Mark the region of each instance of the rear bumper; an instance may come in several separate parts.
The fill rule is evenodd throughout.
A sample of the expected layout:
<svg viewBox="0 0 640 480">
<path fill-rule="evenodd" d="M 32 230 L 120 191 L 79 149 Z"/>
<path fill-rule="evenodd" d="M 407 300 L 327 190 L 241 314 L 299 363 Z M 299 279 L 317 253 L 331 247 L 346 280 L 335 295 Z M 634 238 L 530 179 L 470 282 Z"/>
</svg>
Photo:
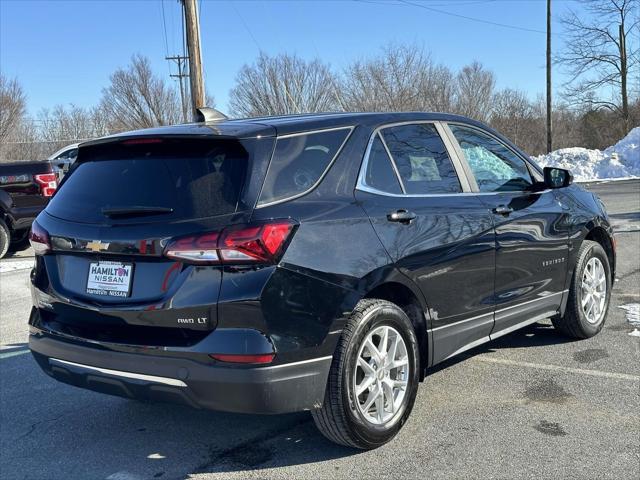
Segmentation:
<svg viewBox="0 0 640 480">
<path fill-rule="evenodd" d="M 32 354 L 42 369 L 56 380 L 79 387 L 113 395 L 144 400 L 185 404 L 197 408 L 203 408 L 230 412 L 271 414 L 293 412 L 318 408 L 322 405 L 329 370 L 332 357 L 323 357 L 274 366 L 258 367 L 241 367 L 206 365 L 190 358 L 182 358 L 178 356 L 159 356 L 109 351 L 71 343 L 39 333 L 31 333 L 29 344 Z"/>
</svg>

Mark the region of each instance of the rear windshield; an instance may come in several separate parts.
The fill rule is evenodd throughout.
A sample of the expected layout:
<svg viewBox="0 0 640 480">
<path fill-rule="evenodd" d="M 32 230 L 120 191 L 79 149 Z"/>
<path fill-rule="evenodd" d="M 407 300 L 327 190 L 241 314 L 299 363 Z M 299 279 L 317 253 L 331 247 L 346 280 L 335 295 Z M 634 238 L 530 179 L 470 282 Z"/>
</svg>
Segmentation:
<svg viewBox="0 0 640 480">
<path fill-rule="evenodd" d="M 201 218 L 232 213 L 237 210 L 240 194 L 245 181 L 249 153 L 235 140 L 163 140 L 158 143 L 124 144 L 95 147 L 84 154 L 82 162 L 74 166 L 62 185 L 47 207 L 47 212 L 56 217 L 86 223 L 108 223 L 117 218 L 119 223 L 183 220 Z"/>
</svg>

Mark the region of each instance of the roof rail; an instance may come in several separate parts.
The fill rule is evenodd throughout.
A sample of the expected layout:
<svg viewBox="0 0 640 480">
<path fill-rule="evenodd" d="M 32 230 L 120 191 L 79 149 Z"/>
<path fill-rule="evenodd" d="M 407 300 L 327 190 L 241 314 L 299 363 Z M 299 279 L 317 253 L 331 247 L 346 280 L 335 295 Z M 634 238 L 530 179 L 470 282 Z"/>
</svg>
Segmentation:
<svg viewBox="0 0 640 480">
<path fill-rule="evenodd" d="M 213 108 L 205 107 L 200 107 L 202 108 L 197 108 L 197 112 L 195 116 L 195 122 L 208 122 L 219 121 L 228 119 L 228 117 L 221 112 Z"/>
</svg>

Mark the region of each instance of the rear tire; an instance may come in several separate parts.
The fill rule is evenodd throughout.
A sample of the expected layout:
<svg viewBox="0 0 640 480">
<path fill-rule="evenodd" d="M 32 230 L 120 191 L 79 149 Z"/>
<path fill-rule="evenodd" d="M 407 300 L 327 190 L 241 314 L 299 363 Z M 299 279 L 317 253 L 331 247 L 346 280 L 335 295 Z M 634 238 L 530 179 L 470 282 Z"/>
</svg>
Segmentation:
<svg viewBox="0 0 640 480">
<path fill-rule="evenodd" d="M 390 441 L 398 432 L 409 417 L 415 401 L 419 379 L 419 351 L 416 334 L 409 318 L 398 306 L 385 300 L 365 299 L 359 303 L 347 322 L 336 350 L 330 371 L 323 406 L 311 412 L 316 425 L 322 434 L 335 443 L 362 449 L 374 449 Z"/>
<path fill-rule="evenodd" d="M 11 239 L 10 248 L 13 251 L 21 251 L 27 249 L 29 246 L 29 235 L 30 229 L 25 229 L 18 231 L 13 231 L 11 235 Z"/>
<path fill-rule="evenodd" d="M 585 240 L 580 248 L 570 287 L 567 305 L 564 316 L 552 319 L 554 327 L 563 334 L 572 338 L 583 339 L 589 338 L 595 335 L 603 328 L 609 306 L 612 286 L 611 272 L 607 255 L 601 246 L 596 242 Z"/>
<path fill-rule="evenodd" d="M 8 250 L 10 242 L 10 233 L 8 228 L 4 221 L 0 219 L 0 258 L 3 258 L 6 254 Z"/>
</svg>

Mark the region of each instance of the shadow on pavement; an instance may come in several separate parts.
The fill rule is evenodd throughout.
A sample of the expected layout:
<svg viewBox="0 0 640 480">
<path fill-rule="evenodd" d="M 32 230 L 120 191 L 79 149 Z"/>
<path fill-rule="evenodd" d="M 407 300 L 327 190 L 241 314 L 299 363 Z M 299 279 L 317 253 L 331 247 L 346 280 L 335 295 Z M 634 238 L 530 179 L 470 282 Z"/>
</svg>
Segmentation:
<svg viewBox="0 0 640 480">
<path fill-rule="evenodd" d="M 429 374 L 435 373 L 462 362 L 478 354 L 493 352 L 502 348 L 523 348 L 540 347 L 575 342 L 576 340 L 564 336 L 558 333 L 551 324 L 545 324 L 535 323 L 524 328 L 477 347 L 455 357 L 445 361 L 429 370 Z"/>
<path fill-rule="evenodd" d="M 187 407 L 162 404 L 148 404 L 94 393 L 58 383 L 42 374 L 29 354 L 0 360 L 2 387 L 0 394 L 3 421 L 0 439 L 3 456 L 3 466 L 8 477 L 40 478 L 45 471 L 47 478 L 105 478 L 119 473 L 121 478 L 187 478 L 196 473 L 224 473 L 316 463 L 358 454 L 359 451 L 335 445 L 320 435 L 308 413 L 268 416 L 231 414 L 191 409 Z M 568 342 L 549 325 L 536 324 L 473 350 L 471 354 L 452 359 L 432 369 L 433 373 L 463 361 L 476 354 L 504 348 L 528 348 Z M 11 350 L 25 349 L 26 344 L 13 344 Z"/>
<path fill-rule="evenodd" d="M 172 479 L 187 478 L 194 473 L 242 471 L 319 462 L 353 455 L 359 451 L 335 445 L 324 438 L 316 429 L 308 412 L 275 416 L 231 414 L 192 409 L 188 407 L 168 404 L 150 404 L 104 395 L 58 383 L 41 372 L 29 354 L 0 359 L 0 409 L 1 413 L 0 448 L 2 452 L 2 478 L 47 478 L 51 479 L 122 478 L 133 480 L 152 478 Z M 6 351 L 24 349 L 26 344 L 16 344 Z"/>
</svg>

